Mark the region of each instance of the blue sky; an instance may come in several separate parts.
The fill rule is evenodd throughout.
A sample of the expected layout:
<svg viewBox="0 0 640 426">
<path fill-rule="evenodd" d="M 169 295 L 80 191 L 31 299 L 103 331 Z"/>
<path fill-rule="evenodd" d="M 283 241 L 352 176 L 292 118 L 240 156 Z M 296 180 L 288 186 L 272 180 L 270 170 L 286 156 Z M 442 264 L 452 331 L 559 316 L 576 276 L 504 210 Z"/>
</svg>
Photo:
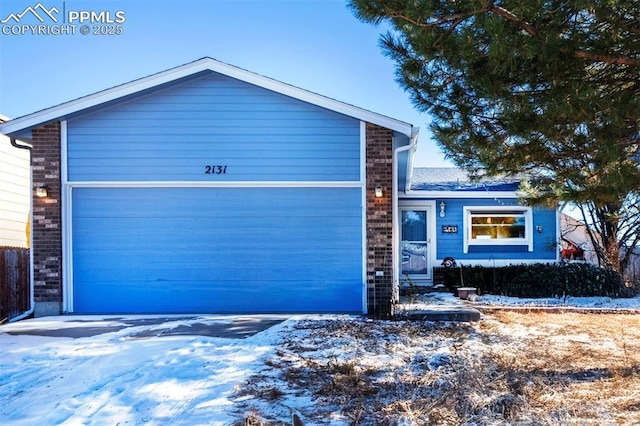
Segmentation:
<svg viewBox="0 0 640 426">
<path fill-rule="evenodd" d="M 405 92 L 395 83 L 393 63 L 381 53 L 378 43 L 379 35 L 385 29 L 359 22 L 346 7 L 346 0 L 108 0 L 40 0 L 46 10 L 57 9 L 58 24 L 44 16 L 46 25 L 68 24 L 69 12 L 108 12 L 112 21 L 117 11 L 125 12 L 120 35 L 96 35 L 92 32 L 103 23 L 88 22 L 90 34 L 80 35 L 80 23 L 76 22 L 75 34 L 52 35 L 34 34 L 4 34 L 21 29 L 12 27 L 18 24 L 41 24 L 33 15 L 27 14 L 18 22 L 8 21 L 0 36 L 0 114 L 14 118 L 183 64 L 207 56 L 348 103 L 413 124 L 421 129 L 416 166 L 447 166 L 441 151 L 431 139 L 427 128 L 429 117 L 416 111 Z M 38 0 L 0 0 L 0 22 L 12 14 L 20 14 L 29 6 L 36 7 Z"/>
</svg>

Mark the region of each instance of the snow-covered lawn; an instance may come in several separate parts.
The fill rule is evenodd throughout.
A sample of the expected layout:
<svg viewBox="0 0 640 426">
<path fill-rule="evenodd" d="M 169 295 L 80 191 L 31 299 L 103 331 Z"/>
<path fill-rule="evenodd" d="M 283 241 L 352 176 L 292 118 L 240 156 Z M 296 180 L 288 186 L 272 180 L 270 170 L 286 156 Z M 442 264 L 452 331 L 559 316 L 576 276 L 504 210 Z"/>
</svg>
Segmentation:
<svg viewBox="0 0 640 426">
<path fill-rule="evenodd" d="M 279 425 L 291 418 L 292 411 L 308 425 L 621 425 L 640 424 L 640 314 L 524 313 L 505 311 L 486 315 L 477 323 L 426 323 L 406 321 L 372 321 L 342 318 L 320 321 L 299 321 L 292 323 L 276 353 L 269 354 L 264 366 L 243 384 L 240 393 L 245 411 L 253 413 L 254 425 Z"/>
<path fill-rule="evenodd" d="M 473 299 L 472 305 L 481 306 L 490 306 L 545 307 L 570 307 L 594 310 L 627 310 L 640 312 L 640 297 L 613 299 L 609 297 L 573 297 L 569 296 L 565 297 L 536 299 L 517 298 L 501 296 L 484 295 Z"/>
<path fill-rule="evenodd" d="M 479 323 L 428 323 L 405 321 L 378 321 L 352 316 L 295 316 L 247 339 L 172 335 L 149 337 L 147 331 L 190 325 L 188 320 L 180 319 L 164 324 L 150 324 L 77 339 L 6 334 L 15 327 L 39 327 L 38 322 L 57 321 L 60 327 L 68 326 L 67 317 L 38 319 L 0 326 L 0 417 L 2 425 L 141 425 L 232 425 L 291 424 L 294 415 L 307 425 L 535 424 L 640 424 L 640 314 L 538 313 L 497 312 L 485 315 Z M 625 301 L 598 301 L 597 306 L 640 310 L 640 298 Z M 564 301 L 581 307 L 595 303 L 584 300 Z M 446 297 L 441 303 L 460 303 Z M 513 306 L 517 301 L 501 301 Z"/>
<path fill-rule="evenodd" d="M 431 306 L 438 305 L 446 305 L 450 306 L 461 305 L 476 307 L 534 307 L 545 308 L 550 307 L 583 309 L 596 311 L 603 310 L 640 312 L 640 295 L 633 298 L 621 298 L 615 299 L 608 297 L 577 297 L 535 298 L 521 298 L 489 295 L 473 296 L 467 301 L 463 301 L 450 293 L 442 292 L 424 294 L 403 298 L 401 308 L 405 310 L 418 310 L 427 309 Z"/>
</svg>

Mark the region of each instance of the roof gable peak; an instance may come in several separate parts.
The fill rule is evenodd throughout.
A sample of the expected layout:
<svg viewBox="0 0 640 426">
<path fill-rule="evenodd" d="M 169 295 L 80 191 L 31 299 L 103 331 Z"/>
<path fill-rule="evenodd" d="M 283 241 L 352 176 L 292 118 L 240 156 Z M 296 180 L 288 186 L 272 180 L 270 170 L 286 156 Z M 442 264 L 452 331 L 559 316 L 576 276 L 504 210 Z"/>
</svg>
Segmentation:
<svg viewBox="0 0 640 426">
<path fill-rule="evenodd" d="M 68 117 L 97 106 L 118 100 L 153 88 L 208 71 L 214 72 L 312 104 L 349 116 L 393 130 L 410 137 L 413 131 L 413 125 L 379 114 L 261 75 L 217 60 L 210 57 L 204 57 L 195 61 L 151 75 L 98 92 L 12 120 L 0 126 L 0 131 L 6 134 L 13 135 L 21 133 L 45 123 L 57 120 L 63 120 Z"/>
</svg>

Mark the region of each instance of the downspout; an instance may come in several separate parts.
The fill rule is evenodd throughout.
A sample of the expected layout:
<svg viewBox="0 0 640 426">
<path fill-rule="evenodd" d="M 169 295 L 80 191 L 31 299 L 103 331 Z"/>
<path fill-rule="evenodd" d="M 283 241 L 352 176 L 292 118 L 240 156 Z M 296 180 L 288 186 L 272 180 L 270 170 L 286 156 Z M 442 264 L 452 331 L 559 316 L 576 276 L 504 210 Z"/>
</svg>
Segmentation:
<svg viewBox="0 0 640 426">
<path fill-rule="evenodd" d="M 417 146 L 419 129 L 413 127 L 410 138 L 410 144 L 396 148 L 393 152 L 392 167 L 392 245 L 393 267 L 393 273 L 392 282 L 394 294 L 394 301 L 397 301 L 398 296 L 399 278 L 399 256 L 398 252 L 399 246 L 398 202 L 398 156 L 401 152 L 410 151 L 415 151 Z M 412 168 L 412 159 L 410 156 L 408 163 Z"/>
<path fill-rule="evenodd" d="M 13 322 L 21 320 L 33 314 L 35 306 L 34 288 L 33 247 L 33 218 L 32 220 L 33 212 L 33 197 L 30 190 L 30 201 L 29 208 L 31 219 L 29 224 L 30 228 L 30 238 L 29 261 L 30 265 L 29 274 L 29 292 L 30 290 L 29 308 L 26 312 L 9 320 L 9 322 Z M 29 188 L 32 188 L 33 161 L 32 154 L 32 146 L 18 144 L 15 138 L 11 137 L 10 140 L 11 145 L 20 149 L 25 149 L 29 151 L 30 173 Z"/>
</svg>

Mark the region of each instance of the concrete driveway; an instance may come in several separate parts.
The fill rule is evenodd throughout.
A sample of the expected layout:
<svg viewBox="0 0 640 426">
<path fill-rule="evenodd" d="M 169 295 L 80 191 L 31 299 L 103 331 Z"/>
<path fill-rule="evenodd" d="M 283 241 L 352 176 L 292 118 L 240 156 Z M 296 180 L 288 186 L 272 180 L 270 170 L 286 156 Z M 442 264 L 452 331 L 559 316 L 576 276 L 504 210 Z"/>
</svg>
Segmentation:
<svg viewBox="0 0 640 426">
<path fill-rule="evenodd" d="M 90 337 L 102 334 L 130 330 L 132 333 L 126 333 L 128 338 L 146 338 L 164 336 L 202 336 L 235 339 L 243 339 L 254 335 L 284 321 L 288 317 L 275 315 L 231 315 L 141 316 L 65 316 L 45 317 L 27 320 L 0 326 L 0 334 L 5 333 L 16 336 L 23 335 L 76 338 Z"/>
<path fill-rule="evenodd" d="M 245 381 L 265 368 L 265 359 L 274 356 L 296 319 L 276 315 L 74 316 L 70 315 L 30 319 L 0 326 L 0 417 L 3 425 L 21 426 L 65 424 L 72 425 L 134 424 L 157 425 L 229 425 L 244 417 L 236 406 L 238 387 L 246 386 Z"/>
</svg>

